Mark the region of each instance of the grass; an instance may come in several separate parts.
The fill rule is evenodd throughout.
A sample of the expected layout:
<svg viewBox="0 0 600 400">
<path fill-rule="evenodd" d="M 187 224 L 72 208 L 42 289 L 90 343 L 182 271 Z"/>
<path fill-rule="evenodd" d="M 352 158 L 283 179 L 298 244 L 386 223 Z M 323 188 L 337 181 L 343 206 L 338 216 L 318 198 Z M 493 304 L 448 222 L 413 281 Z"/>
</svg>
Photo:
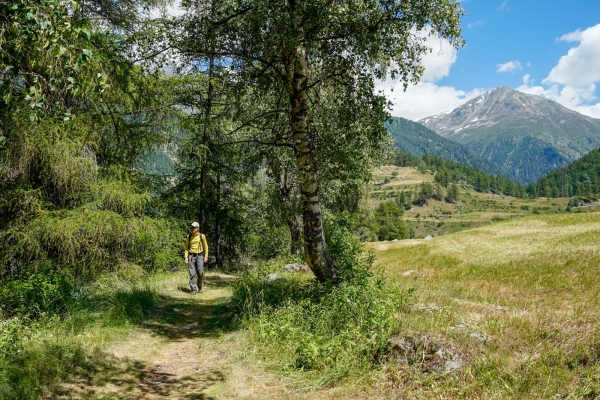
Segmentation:
<svg viewBox="0 0 600 400">
<path fill-rule="evenodd" d="M 311 390 L 334 387 L 342 380 L 363 375 L 372 369 L 377 368 L 388 346 L 388 339 L 400 329 L 399 317 L 410 295 L 399 291 L 383 276 L 371 275 L 368 271 L 371 262 L 369 257 L 357 262 L 353 277 L 336 285 L 323 284 L 301 275 L 286 274 L 284 280 L 266 281 L 262 278 L 272 271 L 264 268 L 250 271 L 240 276 L 233 288 L 233 302 L 242 326 L 247 330 L 250 344 L 261 348 L 262 355 L 258 359 L 288 377 L 293 377 L 295 387 L 303 390 Z"/>
<path fill-rule="evenodd" d="M 451 398 L 521 398 L 528 399 L 549 398 L 594 399 L 600 396 L 600 291 L 600 250 L 596 244 L 600 233 L 600 213 L 532 216 L 438 237 L 428 241 L 412 241 L 413 245 L 388 244 L 378 254 L 378 266 L 385 267 L 388 275 L 395 278 L 405 286 L 415 288 L 419 299 L 412 311 L 403 321 L 406 333 L 419 332 L 442 336 L 457 343 L 469 357 L 469 362 L 458 377 L 461 385 L 442 377 L 436 389 L 430 386 L 426 377 L 420 377 L 407 389 L 401 389 L 408 397 L 423 398 L 433 397 L 440 389 Z"/>
<path fill-rule="evenodd" d="M 115 279 L 101 282 L 84 306 L 57 317 L 41 317 L 36 322 L 4 319 L 0 331 L 0 399 L 52 398 L 309 399 L 359 398 L 364 399 L 596 399 L 600 394 L 600 253 L 597 242 L 600 232 L 600 212 L 526 216 L 434 238 L 369 244 L 377 253 L 375 268 L 397 283 L 396 289 L 383 279 L 361 280 L 335 290 L 323 290 L 303 275 L 286 275 L 287 280 L 270 283 L 261 279 L 268 271 L 259 271 L 249 280 L 210 272 L 204 294 L 192 297 L 188 292 L 185 274 L 160 275 L 141 284 L 129 284 Z M 439 351 L 451 352 L 460 365 L 452 370 L 436 369 L 431 357 Z M 401 355 L 386 340 L 397 332 L 396 342 L 413 344 L 413 353 Z M 410 302 L 405 295 L 414 289 Z"/>
<path fill-rule="evenodd" d="M 93 295 L 85 299 L 62 316 L 57 314 L 51 315 L 41 314 L 34 320 L 16 317 L 0 321 L 0 399 L 32 399 L 47 396 L 52 393 L 65 381 L 89 381 L 92 376 L 104 375 L 112 367 L 109 358 L 102 351 L 107 345 L 131 330 L 132 326 L 142 320 L 157 298 L 154 292 L 148 285 L 135 285 L 113 279 L 98 283 Z"/>
</svg>

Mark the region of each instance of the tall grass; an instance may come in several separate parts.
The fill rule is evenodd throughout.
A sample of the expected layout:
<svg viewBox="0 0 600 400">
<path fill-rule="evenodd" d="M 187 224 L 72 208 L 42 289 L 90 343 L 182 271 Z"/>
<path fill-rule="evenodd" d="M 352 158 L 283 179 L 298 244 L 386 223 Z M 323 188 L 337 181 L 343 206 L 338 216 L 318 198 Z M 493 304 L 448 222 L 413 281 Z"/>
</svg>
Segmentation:
<svg viewBox="0 0 600 400">
<path fill-rule="evenodd" d="M 105 345 L 113 340 L 115 336 L 128 331 L 134 324 L 142 320 L 145 314 L 153 305 L 156 299 L 156 292 L 146 284 L 133 284 L 116 278 L 108 278 L 97 283 L 87 293 L 79 292 L 80 299 L 61 315 L 55 314 L 38 314 L 35 319 L 24 317 L 0 318 L 0 398 L 8 400 L 15 399 L 38 399 L 56 392 L 57 387 L 63 383 L 84 381 L 103 368 L 110 368 L 110 364 L 102 350 Z"/>
<path fill-rule="evenodd" d="M 425 398 L 437 396 L 441 393 L 455 393 L 452 398 L 593 399 L 600 397 L 600 251 L 597 245 L 600 234 L 600 213 L 534 216 L 440 237 L 416 245 L 380 251 L 377 263 L 386 267 L 387 274 L 405 287 L 415 287 L 419 296 L 416 307 L 404 318 L 406 332 L 425 332 L 452 340 L 470 356 L 459 376 L 461 385 L 440 376 L 434 389 L 428 378 L 413 372 L 411 388 L 403 389 L 407 398 L 419 393 Z"/>
<path fill-rule="evenodd" d="M 311 386 L 331 385 L 343 378 L 378 367 L 388 346 L 388 339 L 400 330 L 401 324 L 401 315 L 411 297 L 411 292 L 401 292 L 383 275 L 373 274 L 370 270 L 373 259 L 371 254 L 361 250 L 360 244 L 348 235 L 331 241 L 337 264 L 343 270 L 344 280 L 336 284 L 323 284 L 303 276 L 284 274 L 284 280 L 269 281 L 264 278 L 275 268 L 258 268 L 242 274 L 233 286 L 233 305 L 237 309 L 239 321 L 249 332 L 250 340 L 261 349 L 260 353 L 273 366 L 286 373 L 302 373 L 300 380 L 305 380 Z M 348 232 L 337 232 L 343 236 Z"/>
</svg>

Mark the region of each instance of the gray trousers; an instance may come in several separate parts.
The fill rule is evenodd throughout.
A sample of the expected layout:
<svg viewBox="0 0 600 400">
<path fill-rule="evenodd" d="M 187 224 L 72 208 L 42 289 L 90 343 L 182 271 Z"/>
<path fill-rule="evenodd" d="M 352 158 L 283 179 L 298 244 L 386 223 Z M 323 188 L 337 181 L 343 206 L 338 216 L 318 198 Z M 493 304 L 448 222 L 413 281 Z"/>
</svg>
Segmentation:
<svg viewBox="0 0 600 400">
<path fill-rule="evenodd" d="M 204 258 L 204 253 L 197 254 L 188 254 L 188 266 L 190 277 L 190 287 L 192 292 L 197 292 L 198 290 L 202 290 L 202 285 L 204 270 L 203 272 Z M 197 283 L 197 278 L 198 280 L 198 286 Z"/>
</svg>

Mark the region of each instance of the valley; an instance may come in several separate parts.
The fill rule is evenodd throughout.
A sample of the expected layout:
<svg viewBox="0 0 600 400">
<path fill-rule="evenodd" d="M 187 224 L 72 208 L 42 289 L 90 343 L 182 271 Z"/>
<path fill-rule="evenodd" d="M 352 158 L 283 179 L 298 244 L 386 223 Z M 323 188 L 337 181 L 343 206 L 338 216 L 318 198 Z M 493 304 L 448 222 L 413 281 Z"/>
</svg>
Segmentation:
<svg viewBox="0 0 600 400">
<path fill-rule="evenodd" d="M 526 199 L 488 193 L 480 193 L 465 184 L 459 186 L 458 202 L 450 203 L 433 199 L 428 200 L 427 204 L 421 206 L 413 204 L 410 209 L 404 211 L 404 219 L 408 227 L 413 230 L 413 238 L 433 237 L 449 233 L 482 226 L 497 222 L 535 215 L 566 213 L 565 209 L 570 199 L 566 198 L 548 198 Z M 402 191 L 417 193 L 422 182 L 434 183 L 434 175 L 428 172 L 422 173 L 412 167 L 399 167 L 388 165 L 373 171 L 373 178 L 374 184 L 369 195 L 369 204 L 374 208 L 382 201 L 389 199 L 397 199 Z M 597 211 L 598 207 L 592 206 L 571 211 L 578 212 Z"/>
</svg>

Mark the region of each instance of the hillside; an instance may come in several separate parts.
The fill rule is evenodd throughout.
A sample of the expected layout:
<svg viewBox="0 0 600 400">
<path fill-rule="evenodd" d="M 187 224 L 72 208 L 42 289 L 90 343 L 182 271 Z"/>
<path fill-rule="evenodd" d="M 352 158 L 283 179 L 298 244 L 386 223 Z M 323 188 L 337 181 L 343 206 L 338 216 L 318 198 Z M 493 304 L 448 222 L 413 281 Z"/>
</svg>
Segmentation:
<svg viewBox="0 0 600 400">
<path fill-rule="evenodd" d="M 418 123 L 403 118 L 393 117 L 385 125 L 391 134 L 397 149 L 407 152 L 414 156 L 420 157 L 424 154 L 437 155 L 441 157 L 445 160 L 452 160 L 464 165 L 475 167 L 489 174 L 506 176 L 510 174 L 501 167 L 482 158 L 466 146 L 455 141 L 447 139 L 439 135 L 430 129 Z"/>
<path fill-rule="evenodd" d="M 594 148 L 600 145 L 600 120 L 588 117 L 568 109 L 553 101 L 536 96 L 522 93 L 506 87 L 502 87 L 483 94 L 450 112 L 425 118 L 419 122 L 444 137 L 466 145 L 486 160 L 499 165 L 509 171 L 514 180 L 521 183 L 529 183 L 538 179 L 548 172 L 572 162 Z"/>
<path fill-rule="evenodd" d="M 552 197 L 559 197 L 576 196 L 592 198 L 597 198 L 600 193 L 600 147 L 586 154 L 571 164 L 551 172 L 543 177 L 537 182 L 529 186 L 527 190 L 531 193 L 539 196 Z"/>
<path fill-rule="evenodd" d="M 422 205 L 410 200 L 417 199 L 424 183 L 433 185 L 434 189 L 440 186 L 434 181 L 435 177 L 430 171 L 421 172 L 415 168 L 408 167 L 385 166 L 374 171 L 373 176 L 376 182 L 370 193 L 369 203 L 374 210 L 383 201 L 392 199 L 405 205 L 405 210 L 402 218 L 412 233 L 412 238 L 434 237 L 454 232 L 462 231 L 507 220 L 518 219 L 535 215 L 564 213 L 570 198 L 563 198 L 551 199 L 542 197 L 534 199 L 522 198 L 498 194 L 477 192 L 472 186 L 465 183 L 457 185 L 457 200 L 450 202 L 444 199 L 452 186 L 440 187 L 442 198 L 430 198 Z M 586 211 L 593 211 L 593 207 Z"/>
</svg>

